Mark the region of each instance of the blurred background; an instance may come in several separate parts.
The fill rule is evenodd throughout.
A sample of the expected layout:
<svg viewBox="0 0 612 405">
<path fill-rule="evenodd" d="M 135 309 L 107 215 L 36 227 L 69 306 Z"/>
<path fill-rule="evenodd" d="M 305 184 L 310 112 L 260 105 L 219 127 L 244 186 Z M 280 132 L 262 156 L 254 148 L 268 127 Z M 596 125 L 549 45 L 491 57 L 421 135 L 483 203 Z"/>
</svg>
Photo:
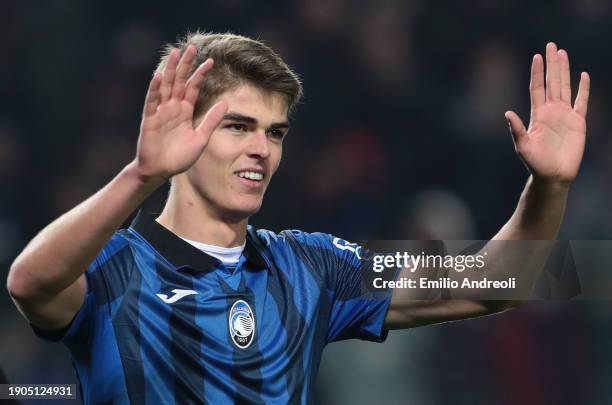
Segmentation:
<svg viewBox="0 0 612 405">
<path fill-rule="evenodd" d="M 528 83 L 531 58 L 551 40 L 569 52 L 574 90 L 580 71 L 589 71 L 592 81 L 587 149 L 579 177 L 573 186 L 560 239 L 612 239 L 612 133 L 604 118 L 612 106 L 606 92 L 612 87 L 609 27 L 612 17 L 612 4 L 606 0 L 518 1 L 383 1 L 311 0 L 289 1 L 213 0 L 205 2 L 117 1 L 22 1 L 0 5 L 0 92 L 0 280 L 5 280 L 11 261 L 41 228 L 109 182 L 134 154 L 143 98 L 163 44 L 192 29 L 233 32 L 260 38 L 277 50 L 304 81 L 305 99 L 296 112 L 284 152 L 284 159 L 254 225 L 275 231 L 291 228 L 332 233 L 349 240 L 374 239 L 489 239 L 511 215 L 528 175 L 516 157 L 503 112 L 513 109 L 528 123 L 529 103 Z M 592 302 L 538 302 L 499 316 L 391 333 L 385 344 L 350 342 L 332 344 L 326 349 L 319 379 L 318 404 L 612 404 L 612 306 L 609 301 Z M 37 340 L 4 293 L 0 293 L 0 367 L 12 383 L 75 383 L 67 349 Z"/>
</svg>

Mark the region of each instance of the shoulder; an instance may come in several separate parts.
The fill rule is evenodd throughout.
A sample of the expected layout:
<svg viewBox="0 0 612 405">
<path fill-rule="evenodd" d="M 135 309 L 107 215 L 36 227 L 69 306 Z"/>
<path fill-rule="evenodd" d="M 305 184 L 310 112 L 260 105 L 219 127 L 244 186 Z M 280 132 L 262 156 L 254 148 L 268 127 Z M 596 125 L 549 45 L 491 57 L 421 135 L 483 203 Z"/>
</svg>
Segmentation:
<svg viewBox="0 0 612 405">
<path fill-rule="evenodd" d="M 360 258 L 361 246 L 330 234 L 321 232 L 307 232 L 296 229 L 284 230 L 278 233 L 263 229 L 251 230 L 261 244 L 274 255 L 290 254 L 299 256 L 303 258 L 323 258 L 329 261 L 353 259 L 353 257 Z"/>
<path fill-rule="evenodd" d="M 131 233 L 126 229 L 122 229 L 115 232 L 111 238 L 100 251 L 93 262 L 89 267 L 88 272 L 92 272 L 101 267 L 105 267 L 111 265 L 118 261 L 125 261 L 125 257 L 132 257 L 134 254 L 134 246 L 142 242 L 137 236 Z"/>
<path fill-rule="evenodd" d="M 276 247 L 284 245 L 288 246 L 319 247 L 323 247 L 330 248 L 333 244 L 336 238 L 332 235 L 324 233 L 318 232 L 311 233 L 296 229 L 284 230 L 277 233 L 266 229 L 250 229 L 251 233 L 255 236 L 259 242 L 268 247 Z"/>
<path fill-rule="evenodd" d="M 109 258 L 126 249 L 133 242 L 134 236 L 129 234 L 127 230 L 122 229 L 114 233 L 110 240 L 106 243 L 99 255 L 99 258 L 103 260 Z"/>
</svg>

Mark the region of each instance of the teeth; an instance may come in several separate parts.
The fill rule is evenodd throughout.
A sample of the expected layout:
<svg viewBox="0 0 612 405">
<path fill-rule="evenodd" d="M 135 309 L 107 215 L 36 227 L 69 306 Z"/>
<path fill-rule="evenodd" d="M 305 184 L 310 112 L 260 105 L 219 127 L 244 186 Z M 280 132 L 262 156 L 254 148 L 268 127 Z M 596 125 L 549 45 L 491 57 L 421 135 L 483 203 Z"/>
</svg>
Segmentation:
<svg viewBox="0 0 612 405">
<path fill-rule="evenodd" d="M 242 171 L 244 172 L 239 172 L 236 174 L 240 177 L 246 178 L 251 180 L 260 181 L 263 179 L 263 174 L 261 173 L 249 171 Z"/>
</svg>

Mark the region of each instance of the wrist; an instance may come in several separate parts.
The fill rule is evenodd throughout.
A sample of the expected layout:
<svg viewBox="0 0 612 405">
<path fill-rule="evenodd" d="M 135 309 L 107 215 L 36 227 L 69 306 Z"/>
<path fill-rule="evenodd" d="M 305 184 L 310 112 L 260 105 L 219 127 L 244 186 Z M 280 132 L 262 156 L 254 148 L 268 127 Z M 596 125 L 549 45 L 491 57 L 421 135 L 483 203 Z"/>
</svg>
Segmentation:
<svg viewBox="0 0 612 405">
<path fill-rule="evenodd" d="M 156 189 L 162 185 L 167 180 L 164 176 L 158 175 L 152 175 L 143 171 L 137 160 L 135 159 L 126 166 L 123 170 L 123 174 L 137 181 L 140 187 L 141 187 L 145 190 L 152 190 Z"/>
<path fill-rule="evenodd" d="M 544 178 L 531 175 L 528 181 L 530 185 L 544 192 L 551 193 L 568 193 L 571 186 L 572 181 L 561 181 L 556 179 Z"/>
</svg>

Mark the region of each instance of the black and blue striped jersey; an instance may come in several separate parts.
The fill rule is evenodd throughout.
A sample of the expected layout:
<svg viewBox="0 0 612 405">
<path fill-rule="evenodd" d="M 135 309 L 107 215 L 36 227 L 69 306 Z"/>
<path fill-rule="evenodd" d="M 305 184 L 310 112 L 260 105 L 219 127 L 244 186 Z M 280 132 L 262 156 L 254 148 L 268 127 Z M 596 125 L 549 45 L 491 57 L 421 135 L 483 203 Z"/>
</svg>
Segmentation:
<svg viewBox="0 0 612 405">
<path fill-rule="evenodd" d="M 246 246 L 238 265 L 231 268 L 187 243 L 156 222 L 153 215 L 140 213 L 129 228 L 116 232 L 87 270 L 88 288 L 84 303 L 63 335 L 59 338 L 70 350 L 86 404 L 150 404 L 227 403 L 306 404 L 314 401 L 316 377 L 323 349 L 327 343 L 350 338 L 383 341 L 386 335 L 383 325 L 391 297 L 391 293 L 370 293 L 363 286 L 363 272 L 369 264 L 359 247 L 327 234 L 291 230 L 278 233 L 248 227 Z"/>
</svg>

